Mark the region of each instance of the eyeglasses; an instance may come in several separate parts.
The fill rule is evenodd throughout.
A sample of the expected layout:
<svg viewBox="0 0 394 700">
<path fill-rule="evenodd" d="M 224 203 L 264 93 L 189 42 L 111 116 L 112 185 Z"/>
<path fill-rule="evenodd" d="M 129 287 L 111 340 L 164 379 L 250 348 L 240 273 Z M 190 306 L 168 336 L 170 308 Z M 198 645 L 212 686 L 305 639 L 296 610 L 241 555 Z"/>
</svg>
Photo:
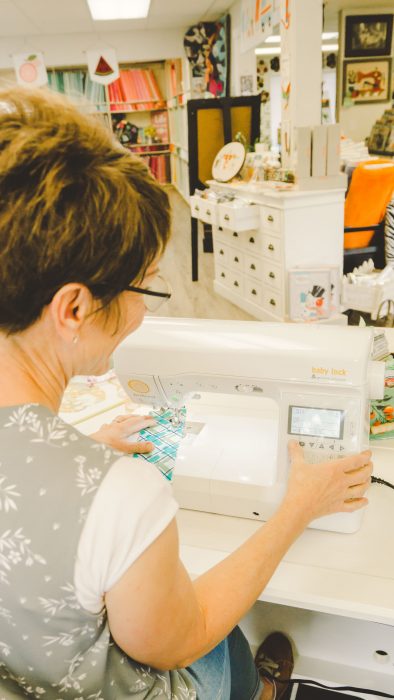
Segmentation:
<svg viewBox="0 0 394 700">
<path fill-rule="evenodd" d="M 157 311 L 160 306 L 171 298 L 172 291 L 170 286 L 166 279 L 159 275 L 155 275 L 146 287 L 141 288 L 129 285 L 125 288 L 125 291 L 130 291 L 146 295 L 145 304 L 146 309 L 151 312 Z"/>
</svg>

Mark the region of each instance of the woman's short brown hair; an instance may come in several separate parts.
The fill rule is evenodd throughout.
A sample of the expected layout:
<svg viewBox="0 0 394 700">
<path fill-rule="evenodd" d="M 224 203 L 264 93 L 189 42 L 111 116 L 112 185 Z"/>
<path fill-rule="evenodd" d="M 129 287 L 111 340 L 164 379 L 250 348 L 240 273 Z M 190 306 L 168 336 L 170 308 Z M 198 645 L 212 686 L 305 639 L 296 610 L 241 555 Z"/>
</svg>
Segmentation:
<svg viewBox="0 0 394 700">
<path fill-rule="evenodd" d="M 147 268 L 163 250 L 169 237 L 170 217 L 167 194 L 149 173 L 144 164 L 116 142 L 109 131 L 96 118 L 84 115 L 67 101 L 46 91 L 15 89 L 0 92 L 0 328 L 8 334 L 24 330 L 37 320 L 58 289 L 68 282 L 82 282 L 105 307 L 131 282 L 140 282 Z"/>
</svg>

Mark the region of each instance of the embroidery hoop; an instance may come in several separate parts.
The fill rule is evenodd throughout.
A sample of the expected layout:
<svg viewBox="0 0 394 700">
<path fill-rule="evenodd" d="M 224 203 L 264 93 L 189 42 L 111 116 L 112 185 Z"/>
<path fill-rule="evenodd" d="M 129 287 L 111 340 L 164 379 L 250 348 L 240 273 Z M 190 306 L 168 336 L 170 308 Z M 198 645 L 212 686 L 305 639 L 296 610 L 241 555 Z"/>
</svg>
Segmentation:
<svg viewBox="0 0 394 700">
<path fill-rule="evenodd" d="M 237 175 L 243 167 L 246 155 L 246 151 L 244 145 L 237 141 L 236 141 L 225 144 L 219 151 L 214 160 L 212 168 L 212 175 L 215 180 L 219 182 L 227 182 Z"/>
</svg>

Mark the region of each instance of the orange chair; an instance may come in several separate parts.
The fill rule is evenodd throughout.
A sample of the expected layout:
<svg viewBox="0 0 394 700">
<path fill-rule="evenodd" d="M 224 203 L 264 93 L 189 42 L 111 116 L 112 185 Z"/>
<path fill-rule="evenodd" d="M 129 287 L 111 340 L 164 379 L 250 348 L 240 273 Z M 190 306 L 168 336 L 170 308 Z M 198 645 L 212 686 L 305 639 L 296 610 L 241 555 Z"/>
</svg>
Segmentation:
<svg viewBox="0 0 394 700">
<path fill-rule="evenodd" d="M 345 202 L 344 257 L 344 273 L 350 271 L 368 258 L 373 259 L 377 268 L 383 267 L 385 262 L 384 251 L 384 220 L 386 208 L 394 193 L 394 162 L 387 159 L 375 159 L 361 163 L 355 168 Z"/>
</svg>

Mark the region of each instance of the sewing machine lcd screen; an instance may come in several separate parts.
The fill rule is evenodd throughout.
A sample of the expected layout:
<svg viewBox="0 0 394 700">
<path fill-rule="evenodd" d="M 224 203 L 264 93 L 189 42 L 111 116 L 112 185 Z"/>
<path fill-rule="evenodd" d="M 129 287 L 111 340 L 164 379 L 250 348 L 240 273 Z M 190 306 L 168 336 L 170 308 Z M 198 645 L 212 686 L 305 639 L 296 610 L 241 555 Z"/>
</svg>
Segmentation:
<svg viewBox="0 0 394 700">
<path fill-rule="evenodd" d="M 344 414 L 343 410 L 297 406 L 289 406 L 288 427 L 288 433 L 293 435 L 310 436 L 325 437 L 337 439 L 342 439 L 343 435 Z"/>
</svg>

